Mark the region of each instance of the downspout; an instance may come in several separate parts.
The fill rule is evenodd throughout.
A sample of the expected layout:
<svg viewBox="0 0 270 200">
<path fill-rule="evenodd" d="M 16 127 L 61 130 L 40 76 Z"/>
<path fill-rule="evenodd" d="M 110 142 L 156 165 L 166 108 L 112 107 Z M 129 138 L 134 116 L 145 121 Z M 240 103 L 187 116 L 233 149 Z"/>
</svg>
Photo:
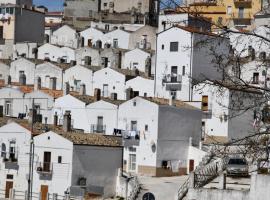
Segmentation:
<svg viewBox="0 0 270 200">
<path fill-rule="evenodd" d="M 156 48 L 155 63 L 155 67 L 154 65 L 155 69 L 154 72 L 155 70 L 154 79 L 154 97 L 156 97 L 156 89 L 157 79 L 157 75 L 156 70 L 157 72 L 157 66 L 156 68 L 157 64 L 157 52 L 158 46 L 157 46 L 158 32 L 156 35 Z"/>
</svg>

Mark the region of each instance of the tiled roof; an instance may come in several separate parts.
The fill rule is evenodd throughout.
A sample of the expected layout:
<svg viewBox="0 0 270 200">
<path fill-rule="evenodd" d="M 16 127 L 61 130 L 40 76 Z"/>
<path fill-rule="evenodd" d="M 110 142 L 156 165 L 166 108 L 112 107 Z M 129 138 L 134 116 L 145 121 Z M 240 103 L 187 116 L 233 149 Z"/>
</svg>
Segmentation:
<svg viewBox="0 0 270 200">
<path fill-rule="evenodd" d="M 228 137 L 224 136 L 218 136 L 206 135 L 204 140 L 203 143 L 203 144 L 207 145 L 212 144 L 224 144 L 228 142 L 228 140 L 229 142 Z"/>
<path fill-rule="evenodd" d="M 37 136 L 45 132 L 45 127 L 47 127 L 47 131 L 51 131 L 56 133 L 73 142 L 73 144 L 78 145 L 102 146 L 117 147 L 121 147 L 122 145 L 122 138 L 120 137 L 104 135 L 91 133 L 82 133 L 84 132 L 77 130 L 79 131 L 73 130 L 75 131 L 67 132 L 63 131 L 62 127 L 60 126 L 46 125 L 39 123 L 35 123 L 33 127 L 33 135 Z M 31 131 L 31 126 L 28 121 L 29 120 L 24 120 L 13 118 L 4 117 L 0 117 L 0 127 L 5 125 L 10 121 L 12 121 L 17 123 L 23 127 Z"/>
<path fill-rule="evenodd" d="M 169 105 L 169 99 L 162 98 L 152 97 L 140 97 L 154 103 L 158 104 L 159 105 Z M 182 101 L 178 100 L 173 100 L 172 105 L 178 108 L 184 108 L 196 110 L 201 110 L 197 108 Z"/>
</svg>

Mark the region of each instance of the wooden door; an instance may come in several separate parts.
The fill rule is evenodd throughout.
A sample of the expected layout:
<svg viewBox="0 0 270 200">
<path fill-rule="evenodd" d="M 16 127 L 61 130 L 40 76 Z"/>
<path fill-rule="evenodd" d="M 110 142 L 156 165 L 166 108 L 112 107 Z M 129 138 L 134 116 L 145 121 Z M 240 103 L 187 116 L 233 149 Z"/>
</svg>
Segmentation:
<svg viewBox="0 0 270 200">
<path fill-rule="evenodd" d="M 189 160 L 189 172 L 195 171 L 194 170 L 194 160 Z"/>
<path fill-rule="evenodd" d="M 41 190 L 40 188 L 41 196 L 41 200 L 47 200 L 48 190 L 48 186 L 46 185 L 41 185 Z"/>
<path fill-rule="evenodd" d="M 13 182 L 11 181 L 6 181 L 5 195 L 5 198 L 9 198 L 10 190 L 11 189 L 13 188 Z"/>
</svg>

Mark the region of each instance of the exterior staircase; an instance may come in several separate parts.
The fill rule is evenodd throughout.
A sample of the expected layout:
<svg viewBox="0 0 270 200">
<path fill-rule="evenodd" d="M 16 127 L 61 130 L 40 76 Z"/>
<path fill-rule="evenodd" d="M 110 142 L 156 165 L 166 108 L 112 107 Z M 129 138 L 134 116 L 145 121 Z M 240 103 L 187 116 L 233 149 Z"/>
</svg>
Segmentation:
<svg viewBox="0 0 270 200">
<path fill-rule="evenodd" d="M 209 155 L 207 155 L 196 169 L 190 174 L 188 178 L 183 185 L 179 188 L 177 196 L 177 200 L 183 200 L 187 194 L 189 189 L 189 187 L 198 188 L 205 186 L 217 177 L 218 177 L 220 173 L 224 171 L 226 166 L 225 161 L 225 159 L 220 158 L 210 161 Z"/>
</svg>

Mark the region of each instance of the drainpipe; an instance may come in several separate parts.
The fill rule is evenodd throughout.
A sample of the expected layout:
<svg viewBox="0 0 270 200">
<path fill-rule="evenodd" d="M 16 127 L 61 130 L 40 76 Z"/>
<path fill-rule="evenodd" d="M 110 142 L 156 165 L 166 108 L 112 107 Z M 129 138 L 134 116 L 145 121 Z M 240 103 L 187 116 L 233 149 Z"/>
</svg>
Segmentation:
<svg viewBox="0 0 270 200">
<path fill-rule="evenodd" d="M 193 45 L 194 33 L 191 33 L 191 48 L 190 63 L 190 77 L 193 78 L 192 73 L 193 57 Z M 189 101 L 192 101 L 193 91 L 193 87 L 192 82 L 191 84 L 192 78 L 189 82 Z"/>
</svg>

